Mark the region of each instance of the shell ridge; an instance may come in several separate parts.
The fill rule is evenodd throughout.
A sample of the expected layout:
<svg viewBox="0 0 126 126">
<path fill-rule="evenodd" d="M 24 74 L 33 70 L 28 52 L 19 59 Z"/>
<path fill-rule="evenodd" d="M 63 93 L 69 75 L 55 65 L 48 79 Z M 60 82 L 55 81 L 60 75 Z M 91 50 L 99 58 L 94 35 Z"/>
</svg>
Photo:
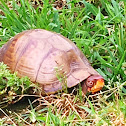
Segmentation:
<svg viewBox="0 0 126 126">
<path fill-rule="evenodd" d="M 28 42 L 24 47 L 20 53 L 17 59 L 16 64 L 14 70 L 16 70 L 18 63 L 21 58 L 25 53 L 30 45 L 34 43 L 30 41 L 28 41 Z M 18 51 L 20 47 L 18 47 L 17 51 L 18 53 Z"/>
<path fill-rule="evenodd" d="M 42 59 L 39 65 L 36 76 L 35 81 L 37 80 L 39 72 L 40 72 L 40 69 L 45 59 L 47 59 L 50 53 L 54 51 L 54 48 L 51 48 L 48 52 Z M 56 48 L 56 50 L 57 50 L 57 49 Z M 51 74 L 51 73 L 50 72 L 50 74 Z"/>
</svg>

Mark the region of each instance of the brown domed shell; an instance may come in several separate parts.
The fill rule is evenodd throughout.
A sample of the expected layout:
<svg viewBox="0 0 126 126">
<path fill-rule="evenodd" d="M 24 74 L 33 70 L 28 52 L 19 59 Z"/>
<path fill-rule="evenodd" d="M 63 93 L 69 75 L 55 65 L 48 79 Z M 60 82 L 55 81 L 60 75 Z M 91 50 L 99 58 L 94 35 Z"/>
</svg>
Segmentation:
<svg viewBox="0 0 126 126">
<path fill-rule="evenodd" d="M 39 83 L 39 85 L 43 88 L 46 93 L 50 93 L 55 92 L 62 89 L 63 84 L 66 83 L 68 87 L 73 87 L 87 78 L 91 75 L 98 75 L 98 74 L 91 66 L 86 58 L 83 54 L 76 46 L 73 42 L 59 34 L 55 33 L 45 30 L 40 29 L 36 29 L 34 30 L 28 30 L 21 33 L 20 33 L 13 38 L 8 41 L 0 50 L 0 61 L 2 61 L 9 66 L 12 71 L 12 72 L 16 71 L 18 72 L 18 76 L 22 77 L 27 76 L 31 79 L 31 81 Z"/>
</svg>

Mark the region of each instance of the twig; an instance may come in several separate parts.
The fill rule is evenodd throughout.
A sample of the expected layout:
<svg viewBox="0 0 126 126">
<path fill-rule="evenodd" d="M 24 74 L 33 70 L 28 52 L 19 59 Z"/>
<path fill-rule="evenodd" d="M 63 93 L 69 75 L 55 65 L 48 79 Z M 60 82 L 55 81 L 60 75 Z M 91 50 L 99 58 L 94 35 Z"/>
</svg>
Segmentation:
<svg viewBox="0 0 126 126">
<path fill-rule="evenodd" d="M 0 110 L 11 122 L 15 125 L 13 126 L 17 126 L 9 116 L 0 108 Z"/>
<path fill-rule="evenodd" d="M 76 113 L 79 117 L 81 119 L 82 119 L 78 112 L 76 110 L 73 106 L 68 99 L 67 97 L 66 99 L 72 108 Z"/>
<path fill-rule="evenodd" d="M 17 116 L 23 121 L 30 126 L 33 126 L 18 115 L 18 114 L 14 112 L 15 115 Z"/>
</svg>

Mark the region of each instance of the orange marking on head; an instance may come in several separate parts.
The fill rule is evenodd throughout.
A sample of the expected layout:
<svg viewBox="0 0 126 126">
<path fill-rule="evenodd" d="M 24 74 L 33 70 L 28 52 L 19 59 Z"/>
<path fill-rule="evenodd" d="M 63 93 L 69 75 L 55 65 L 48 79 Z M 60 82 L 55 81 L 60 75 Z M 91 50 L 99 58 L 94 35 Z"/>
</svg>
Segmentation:
<svg viewBox="0 0 126 126">
<path fill-rule="evenodd" d="M 104 79 L 99 79 L 95 82 L 97 83 L 91 88 L 91 92 L 94 93 L 101 90 L 103 88 L 104 84 Z"/>
</svg>

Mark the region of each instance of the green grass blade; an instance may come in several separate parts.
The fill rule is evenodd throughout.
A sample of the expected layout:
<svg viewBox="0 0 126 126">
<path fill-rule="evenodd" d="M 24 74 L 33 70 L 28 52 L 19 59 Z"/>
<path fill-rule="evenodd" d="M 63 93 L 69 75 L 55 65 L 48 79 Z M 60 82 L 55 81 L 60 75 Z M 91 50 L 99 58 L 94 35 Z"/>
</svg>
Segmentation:
<svg viewBox="0 0 126 126">
<path fill-rule="evenodd" d="M 123 61 L 124 62 L 126 58 L 126 51 L 125 49 L 123 56 L 122 54 L 122 58 L 121 58 L 119 63 L 117 67 L 117 71 L 119 71 L 121 69 Z"/>
</svg>

